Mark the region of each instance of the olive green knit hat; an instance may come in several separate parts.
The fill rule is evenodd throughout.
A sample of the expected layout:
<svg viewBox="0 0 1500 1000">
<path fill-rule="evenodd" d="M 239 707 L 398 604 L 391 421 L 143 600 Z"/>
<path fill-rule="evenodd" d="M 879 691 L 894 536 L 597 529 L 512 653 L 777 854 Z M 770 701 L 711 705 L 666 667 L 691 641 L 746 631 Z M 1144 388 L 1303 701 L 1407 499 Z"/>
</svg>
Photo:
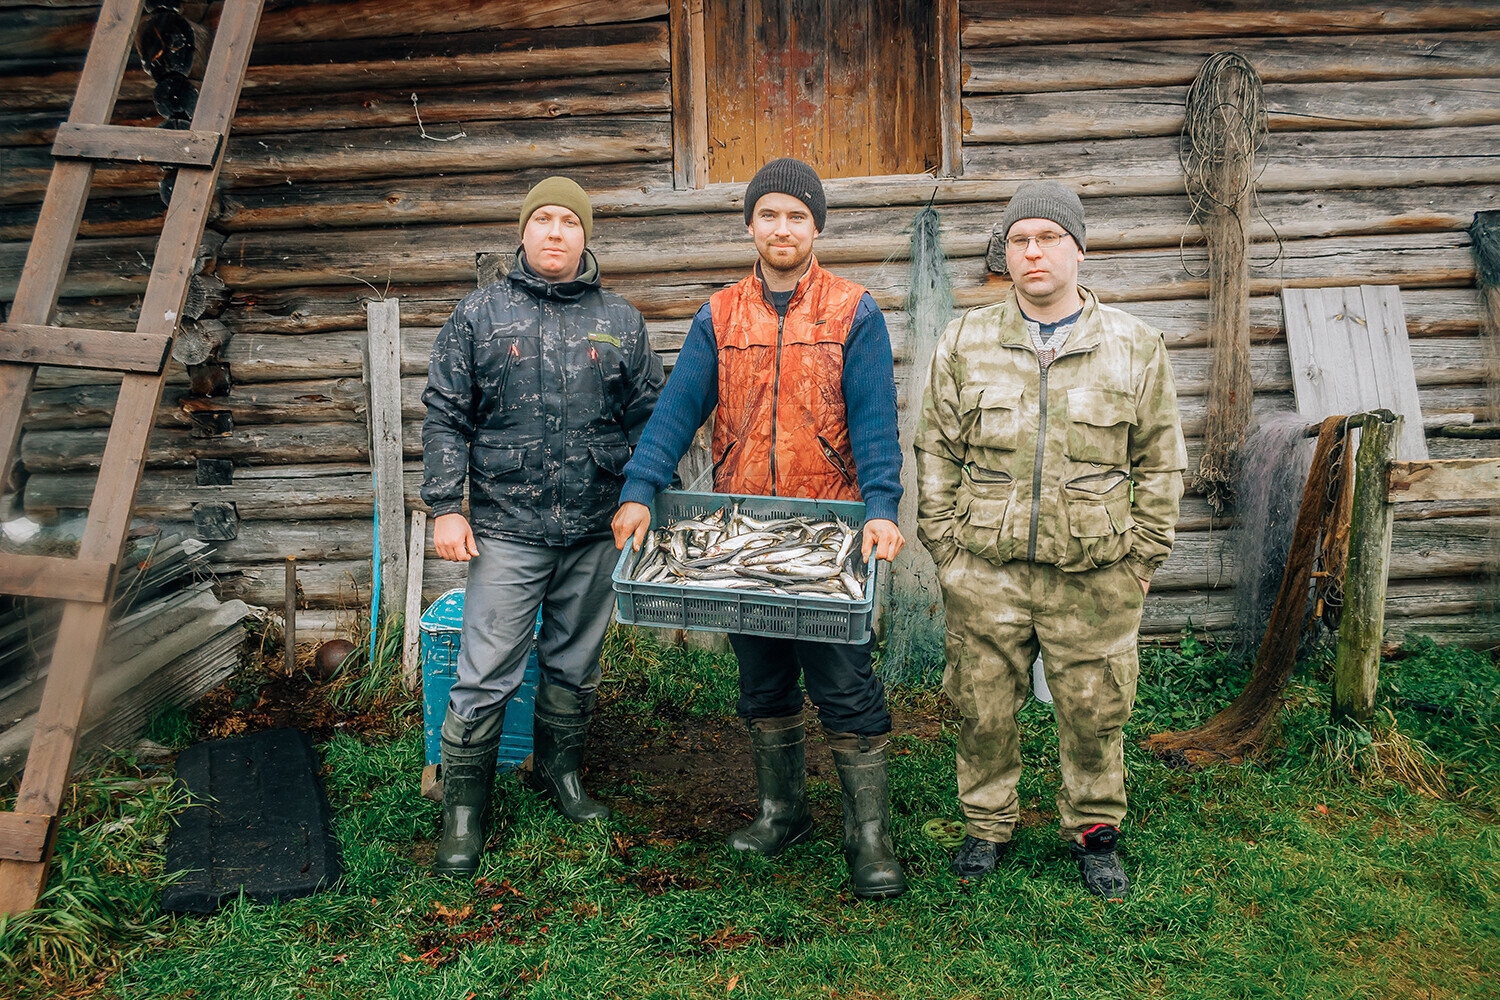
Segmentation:
<svg viewBox="0 0 1500 1000">
<path fill-rule="evenodd" d="M 528 220 L 535 211 L 543 206 L 554 205 L 569 209 L 579 218 L 585 234 L 585 244 L 591 239 L 592 225 L 592 210 L 588 195 L 575 181 L 562 176 L 550 176 L 535 184 L 526 195 L 520 214 L 519 225 L 523 235 Z"/>
</svg>

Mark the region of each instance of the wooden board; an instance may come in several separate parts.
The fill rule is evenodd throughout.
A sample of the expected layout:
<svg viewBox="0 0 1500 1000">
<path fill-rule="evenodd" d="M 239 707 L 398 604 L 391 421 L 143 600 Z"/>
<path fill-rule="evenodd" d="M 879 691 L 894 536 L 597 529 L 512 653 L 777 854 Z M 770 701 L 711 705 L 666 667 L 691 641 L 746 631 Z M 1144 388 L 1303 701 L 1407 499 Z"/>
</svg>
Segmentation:
<svg viewBox="0 0 1500 1000">
<path fill-rule="evenodd" d="M 172 345 L 172 337 L 147 333 L 65 328 L 17 323 L 0 323 L 0 362 L 31 365 L 46 365 L 156 374 L 162 370 Z"/>
<path fill-rule="evenodd" d="M 1459 459 L 1447 461 L 1411 461 L 1393 462 L 1388 471 L 1388 502 L 1395 503 L 1446 500 L 1500 500 L 1500 459 Z"/>
<path fill-rule="evenodd" d="M 1283 292 L 1288 344 L 1299 413 L 1313 422 L 1335 414 L 1349 414 L 1383 408 L 1399 413 L 1405 420 L 1396 455 L 1407 460 L 1427 459 L 1421 409 L 1398 286 L 1368 286 L 1313 289 L 1288 289 Z"/>
<path fill-rule="evenodd" d="M 369 430 L 371 438 L 371 463 L 376 495 L 376 523 L 380 538 L 381 613 L 389 621 L 405 610 L 406 566 L 406 510 L 403 498 L 402 469 L 403 442 L 401 412 L 401 337 L 399 300 L 387 299 L 369 304 L 369 328 L 365 356 L 365 381 L 369 395 Z"/>
</svg>

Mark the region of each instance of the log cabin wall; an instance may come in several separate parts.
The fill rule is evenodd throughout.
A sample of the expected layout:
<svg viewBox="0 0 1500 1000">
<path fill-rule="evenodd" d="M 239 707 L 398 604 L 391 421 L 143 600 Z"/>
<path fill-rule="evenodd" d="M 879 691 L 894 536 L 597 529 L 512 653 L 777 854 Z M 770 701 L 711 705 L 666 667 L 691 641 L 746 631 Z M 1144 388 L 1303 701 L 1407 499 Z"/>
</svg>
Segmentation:
<svg viewBox="0 0 1500 1000">
<path fill-rule="evenodd" d="M 743 274 L 754 257 L 739 217 L 739 183 L 673 190 L 668 0 L 545 0 L 457 4 L 428 0 L 271 3 L 262 22 L 194 295 L 200 364 L 179 372 L 166 396 L 137 508 L 141 516 L 175 522 L 228 503 L 235 537 L 218 543 L 220 592 L 266 605 L 282 600 L 282 557 L 297 555 L 307 604 L 328 609 L 369 597 L 372 509 L 361 354 L 365 301 L 389 294 L 401 298 L 407 498 L 419 505 L 421 392 L 435 328 L 474 283 L 475 253 L 514 248 L 518 205 L 531 182 L 560 169 L 579 179 L 595 198 L 595 249 L 609 285 L 639 306 L 668 365 L 698 304 Z M 1500 208 L 1500 4 L 1456 1 L 1375 5 L 1325 0 L 1268 11 L 1253 3 L 969 2 L 960 4 L 962 173 L 834 181 L 819 259 L 870 289 L 890 317 L 902 386 L 911 375 L 902 358 L 906 228 L 919 206 L 937 200 L 958 305 L 995 302 L 1008 284 L 985 266 L 990 229 L 1017 182 L 1038 175 L 1060 178 L 1083 194 L 1090 232 L 1084 283 L 1161 327 L 1169 339 L 1193 464 L 1199 457 L 1210 359 L 1205 344 L 1206 303 L 1177 153 L 1185 89 L 1208 53 L 1231 48 L 1249 57 L 1264 77 L 1273 133 L 1264 154 L 1257 259 L 1281 257 L 1252 275 L 1253 377 L 1259 411 L 1293 408 L 1278 288 L 1367 283 L 1401 284 L 1424 414 L 1474 414 L 1487 421 L 1481 319 L 1466 228 L 1476 210 Z M 52 130 L 67 108 L 97 5 L 60 1 L 0 8 L 0 300 L 10 301 L 46 181 Z M 1393 546 L 1388 631 L 1476 642 L 1490 635 L 1479 609 L 1490 516 L 1471 505 L 1401 505 Z M 64 324 L 103 327 L 133 320 L 161 216 L 155 168 L 100 170 L 59 312 Z M 34 515 L 86 505 L 114 394 L 94 376 L 46 371 L 40 381 L 11 480 Z M 1231 621 L 1229 538 L 1198 497 L 1184 500 L 1177 549 L 1151 590 L 1143 630 L 1158 635 Z M 149 78 L 132 69 L 115 120 L 154 122 Z M 462 571 L 428 554 L 427 597 L 462 582 Z M 1434 458 L 1488 454 L 1490 443 L 1430 437 Z M 184 6 L 212 24 L 215 4 Z"/>
</svg>

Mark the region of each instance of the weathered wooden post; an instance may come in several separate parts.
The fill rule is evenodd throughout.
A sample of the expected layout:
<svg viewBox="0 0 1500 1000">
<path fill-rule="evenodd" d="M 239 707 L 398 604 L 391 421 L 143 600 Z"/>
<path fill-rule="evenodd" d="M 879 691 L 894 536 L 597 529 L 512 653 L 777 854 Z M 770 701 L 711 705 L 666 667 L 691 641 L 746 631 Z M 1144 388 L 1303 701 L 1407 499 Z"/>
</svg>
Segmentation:
<svg viewBox="0 0 1500 1000">
<path fill-rule="evenodd" d="M 378 570 L 381 582 L 380 619 L 388 620 L 405 610 L 407 579 L 406 515 L 404 498 L 400 374 L 401 357 L 399 299 L 386 299 L 367 303 L 368 338 L 365 362 L 365 376 L 368 395 L 372 469 L 374 473 L 380 556 Z"/>
<path fill-rule="evenodd" d="M 1344 609 L 1339 630 L 1331 712 L 1335 722 L 1352 721 L 1363 725 L 1373 717 L 1383 633 L 1388 564 L 1392 537 L 1393 512 L 1388 501 L 1388 467 L 1401 432 L 1402 416 L 1394 415 L 1392 419 L 1374 419 L 1373 413 L 1364 423 L 1356 460 L 1354 491 L 1344 589 Z"/>
</svg>

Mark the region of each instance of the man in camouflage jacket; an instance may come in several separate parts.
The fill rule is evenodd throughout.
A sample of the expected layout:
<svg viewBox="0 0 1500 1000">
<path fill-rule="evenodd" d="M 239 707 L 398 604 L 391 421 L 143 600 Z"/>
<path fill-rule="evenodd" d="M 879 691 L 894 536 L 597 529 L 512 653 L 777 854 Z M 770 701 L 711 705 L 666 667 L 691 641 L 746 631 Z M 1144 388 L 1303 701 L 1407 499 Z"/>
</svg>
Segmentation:
<svg viewBox="0 0 1500 1000">
<path fill-rule="evenodd" d="M 534 780 L 564 814 L 578 822 L 603 817 L 609 811 L 584 793 L 579 778 L 582 750 L 600 680 L 599 653 L 613 606 L 610 575 L 615 553 L 610 525 L 623 479 L 622 472 L 666 381 L 660 361 L 651 350 L 641 313 L 620 297 L 601 289 L 597 261 L 585 248 L 593 225 L 588 197 L 572 180 L 553 176 L 529 192 L 520 215 L 523 242 L 506 277 L 463 298 L 434 343 L 425 400 L 423 498 L 434 512 L 434 545 L 442 558 L 469 562 L 460 654 L 443 729 L 443 833 L 433 870 L 445 874 L 472 874 L 478 867 L 505 705 L 521 684 L 538 608 L 542 608 L 534 730 Z M 468 482 L 469 519 L 460 511 Z"/>
<path fill-rule="evenodd" d="M 1003 215 L 1007 262 L 1014 286 L 1004 302 L 970 311 L 947 327 L 935 350 L 914 445 L 918 476 L 918 529 L 938 566 L 948 620 L 944 689 L 963 717 L 957 753 L 957 778 L 968 834 L 952 865 L 957 874 L 975 879 L 993 870 L 1016 828 L 1021 761 L 1015 717 L 1029 693 L 1032 662 L 1040 649 L 1057 719 L 1063 783 L 1057 800 L 1061 829 L 1090 891 L 1102 896 L 1123 897 L 1129 884 L 1115 849 L 1126 812 L 1122 728 L 1133 707 L 1138 671 L 1137 640 L 1144 594 L 1172 546 L 1186 460 L 1167 350 L 1160 333 L 1076 284 L 1086 238 L 1081 201 L 1055 181 L 1023 184 Z"/>
</svg>

